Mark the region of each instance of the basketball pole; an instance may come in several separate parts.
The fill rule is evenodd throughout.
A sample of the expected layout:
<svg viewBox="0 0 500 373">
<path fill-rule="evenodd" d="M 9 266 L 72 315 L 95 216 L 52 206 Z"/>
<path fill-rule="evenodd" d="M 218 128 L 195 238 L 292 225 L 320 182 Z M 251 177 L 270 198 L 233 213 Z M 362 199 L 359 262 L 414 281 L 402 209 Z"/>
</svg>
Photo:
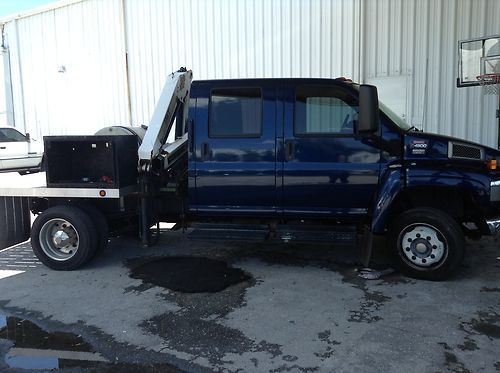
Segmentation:
<svg viewBox="0 0 500 373">
<path fill-rule="evenodd" d="M 498 136 L 497 143 L 497 148 L 500 149 L 500 93 L 497 93 L 497 100 L 498 104 L 497 107 L 496 114 L 498 129 L 498 133 L 497 138 Z"/>
</svg>

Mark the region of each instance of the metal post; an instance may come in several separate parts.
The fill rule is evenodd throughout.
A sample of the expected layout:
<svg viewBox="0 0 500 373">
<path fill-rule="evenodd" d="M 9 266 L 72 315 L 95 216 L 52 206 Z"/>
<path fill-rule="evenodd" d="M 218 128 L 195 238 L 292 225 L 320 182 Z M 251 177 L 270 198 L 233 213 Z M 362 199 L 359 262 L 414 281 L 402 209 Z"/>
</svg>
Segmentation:
<svg viewBox="0 0 500 373">
<path fill-rule="evenodd" d="M 497 92 L 498 106 L 498 107 L 496 111 L 496 116 L 498 124 L 498 144 L 498 149 L 500 149 L 500 91 L 498 94 Z"/>
<path fill-rule="evenodd" d="M 140 187 L 141 197 L 140 201 L 141 215 L 140 223 L 141 227 L 141 239 L 143 246 L 147 247 L 150 246 L 150 237 L 151 215 L 151 203 L 150 184 L 150 180 L 149 175 L 143 174 L 140 178 Z"/>
</svg>

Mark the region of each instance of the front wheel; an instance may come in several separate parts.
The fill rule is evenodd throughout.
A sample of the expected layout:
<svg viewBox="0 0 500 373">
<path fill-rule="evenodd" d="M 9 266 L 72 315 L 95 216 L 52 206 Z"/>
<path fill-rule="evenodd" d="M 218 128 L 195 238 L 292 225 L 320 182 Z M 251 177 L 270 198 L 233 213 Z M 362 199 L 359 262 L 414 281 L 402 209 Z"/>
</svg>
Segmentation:
<svg viewBox="0 0 500 373">
<path fill-rule="evenodd" d="M 456 221 L 449 215 L 439 210 L 431 208 L 416 208 L 405 212 L 396 218 L 390 229 L 389 235 L 396 252 L 395 257 L 396 265 L 401 272 L 411 277 L 432 280 L 442 280 L 449 276 L 461 264 L 464 254 L 465 239 L 462 231 Z"/>
<path fill-rule="evenodd" d="M 50 268 L 57 270 L 71 270 L 79 268 L 91 259 L 99 243 L 96 228 L 88 214 L 83 210 L 73 206 L 56 206 L 46 210 L 36 218 L 33 224 L 31 234 L 31 244 L 33 251 L 40 261 Z"/>
</svg>

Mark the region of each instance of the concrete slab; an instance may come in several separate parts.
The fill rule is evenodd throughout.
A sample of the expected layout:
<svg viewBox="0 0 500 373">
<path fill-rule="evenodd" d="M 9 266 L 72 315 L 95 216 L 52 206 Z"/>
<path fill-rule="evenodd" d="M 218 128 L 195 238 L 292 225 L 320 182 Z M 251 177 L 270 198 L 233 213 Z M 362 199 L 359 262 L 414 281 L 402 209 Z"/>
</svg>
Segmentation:
<svg viewBox="0 0 500 373">
<path fill-rule="evenodd" d="M 113 239 L 108 248 L 86 268 L 71 272 L 57 272 L 31 262 L 28 243 L 0 253 L 0 269 L 20 272 L 0 279 L 0 313 L 29 319 L 47 330 L 68 331 L 81 335 L 107 361 L 139 367 L 168 363 L 183 371 L 308 372 L 351 371 L 362 372 L 385 371 L 492 371 L 500 369 L 500 267 L 498 243 L 489 238 L 467 243 L 467 259 L 454 278 L 445 282 L 430 282 L 408 279 L 396 274 L 372 282 L 356 277 L 354 251 L 347 248 L 334 248 L 326 246 L 192 241 L 181 232 L 164 232 L 159 245 L 153 248 L 142 248 L 138 240 L 123 238 Z M 130 277 L 130 268 L 155 258 L 172 256 L 205 257 L 225 261 L 249 274 L 252 278 L 215 293 L 181 293 L 151 285 Z"/>
</svg>

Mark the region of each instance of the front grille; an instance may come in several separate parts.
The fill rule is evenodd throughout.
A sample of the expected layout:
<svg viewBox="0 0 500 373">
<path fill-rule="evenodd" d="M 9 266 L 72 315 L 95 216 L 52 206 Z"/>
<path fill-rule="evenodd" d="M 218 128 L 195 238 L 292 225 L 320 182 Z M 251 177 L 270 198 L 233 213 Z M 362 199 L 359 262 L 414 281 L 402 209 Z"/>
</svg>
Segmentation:
<svg viewBox="0 0 500 373">
<path fill-rule="evenodd" d="M 450 142 L 449 147 L 449 157 L 452 158 L 468 159 L 475 160 L 482 160 L 484 157 L 483 153 L 483 149 L 480 147 L 465 144 L 457 143 Z"/>
</svg>

